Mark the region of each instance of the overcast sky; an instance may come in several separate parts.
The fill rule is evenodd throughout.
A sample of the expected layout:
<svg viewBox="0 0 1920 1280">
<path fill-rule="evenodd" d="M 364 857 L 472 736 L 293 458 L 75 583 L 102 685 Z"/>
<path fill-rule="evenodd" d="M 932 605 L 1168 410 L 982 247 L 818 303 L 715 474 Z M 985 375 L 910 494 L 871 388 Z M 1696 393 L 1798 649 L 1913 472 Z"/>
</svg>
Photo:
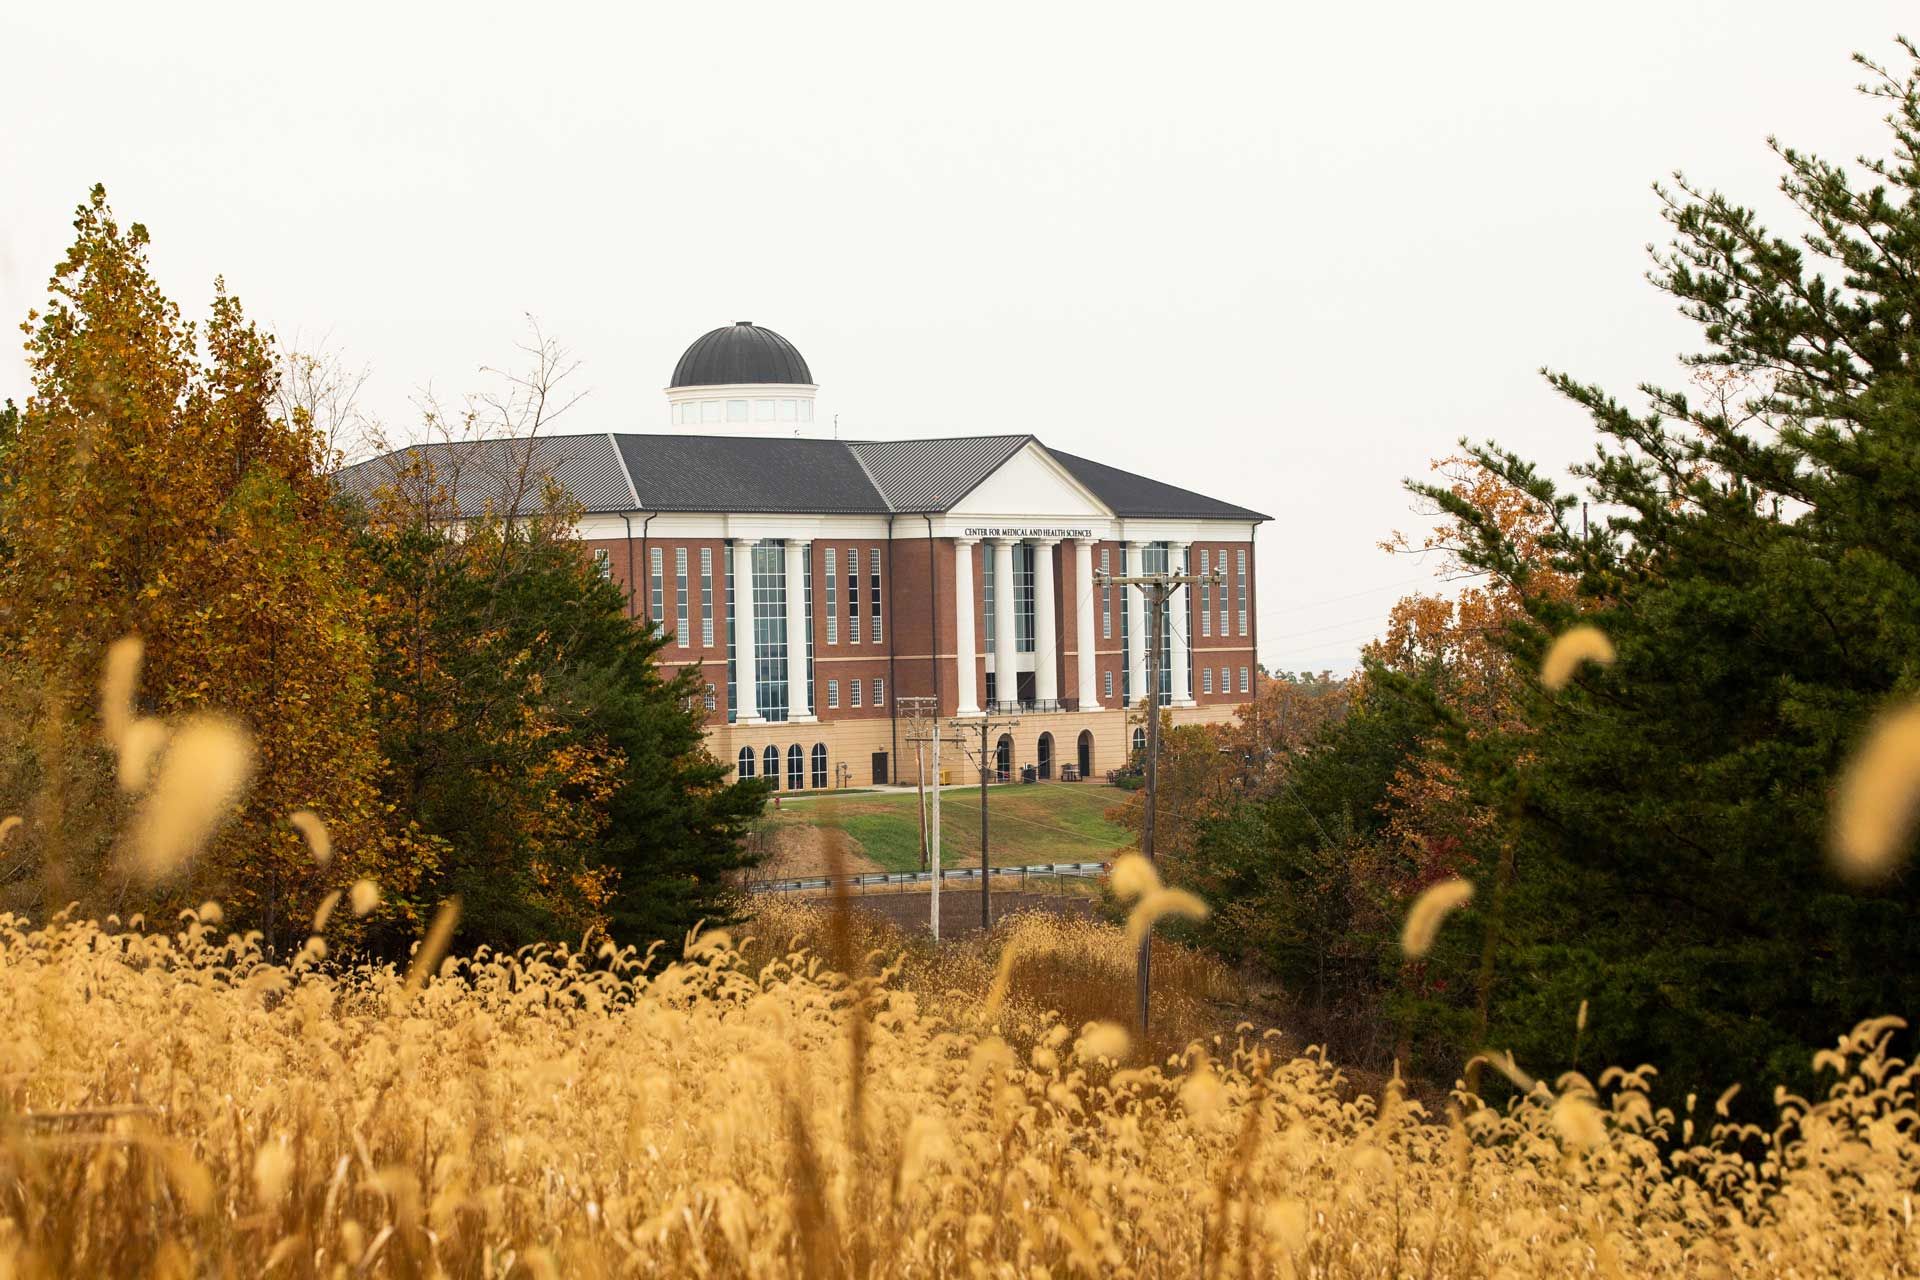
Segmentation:
<svg viewBox="0 0 1920 1280">
<path fill-rule="evenodd" d="M 1890 60 L 1910 5 L 1781 2 L 1458 5 L 777 4 L 425 6 L 372 5 L 185 7 L 15 3 L 0 8 L 0 317 L 24 318 L 69 239 L 72 208 L 101 180 L 122 218 L 147 223 L 162 285 L 200 317 L 218 272 L 260 321 L 373 367 L 362 405 L 404 435 L 419 386 L 452 393 L 479 385 L 479 365 L 508 363 L 529 311 L 579 356 L 590 395 L 562 425 L 579 431 L 660 429 L 670 368 L 695 335 L 738 318 L 773 326 L 801 348 L 845 437 L 1011 431 L 1272 513 L 1260 535 L 1261 659 L 1272 667 L 1344 669 L 1425 567 L 1378 551 L 1380 538 L 1421 524 L 1399 484 L 1463 437 L 1492 437 L 1555 466 L 1591 451 L 1591 428 L 1536 375 L 1547 364 L 1618 387 L 1671 378 L 1694 333 L 1644 280 L 1646 244 L 1665 239 L 1649 184 L 1675 168 L 1757 205 L 1786 230 L 1767 135 L 1839 157 L 1884 149 L 1878 110 L 1854 94 L 1853 50 Z M 0 347 L 0 398 L 28 389 L 17 342 Z"/>
</svg>

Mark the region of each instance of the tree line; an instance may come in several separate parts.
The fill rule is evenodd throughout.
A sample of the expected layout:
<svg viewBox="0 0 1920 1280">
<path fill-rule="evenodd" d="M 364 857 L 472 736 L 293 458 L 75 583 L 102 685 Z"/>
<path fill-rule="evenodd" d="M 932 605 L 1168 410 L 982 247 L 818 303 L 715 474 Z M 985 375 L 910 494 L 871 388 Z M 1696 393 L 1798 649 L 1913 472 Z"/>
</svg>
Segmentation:
<svg viewBox="0 0 1920 1280">
<path fill-rule="evenodd" d="M 283 354 L 219 281 L 205 326 L 187 321 L 151 275 L 146 229 L 119 222 L 98 186 L 76 212 L 74 242 L 25 325 L 32 394 L 0 415 L 0 812 L 25 819 L 0 853 L 0 903 L 42 915 L 75 901 L 89 915 L 164 913 L 216 898 L 235 927 L 258 929 L 275 951 L 300 943 L 324 895 L 365 878 L 379 885 L 383 904 L 361 926 L 367 946 L 402 948 L 446 897 L 460 896 L 463 940 L 505 947 L 561 936 L 675 944 L 698 919 L 726 919 L 734 909 L 729 873 L 749 862 L 741 837 L 765 801 L 761 785 L 735 786 L 702 744 L 703 705 L 695 673 L 661 668 L 663 637 L 588 560 L 573 530 L 577 513 L 519 459 L 520 493 L 456 520 L 447 466 L 403 466 L 370 493 L 343 495 L 330 478 L 340 459 L 309 394 L 317 363 Z M 137 711 L 161 717 L 216 710 L 247 725 L 256 753 L 253 784 L 202 859 L 157 889 L 128 876 L 123 842 L 130 810 L 95 710 L 103 653 L 131 634 L 145 644 Z M 542 338 L 530 348 L 534 369 L 456 415 L 429 408 L 426 429 L 497 451 L 531 447 L 482 439 L 489 406 L 510 426 L 538 427 L 562 368 L 557 347 Z M 287 818 L 305 808 L 325 821 L 334 852 L 323 862 Z"/>
<path fill-rule="evenodd" d="M 1267 698 L 1230 737 L 1173 734 L 1172 785 L 1201 801 L 1163 843 L 1173 875 L 1220 907 L 1196 938 L 1273 974 L 1328 1035 L 1450 1078 L 1469 1053 L 1511 1049 L 1536 1077 L 1590 1063 L 1658 1063 L 1668 1098 L 1747 1079 L 1816 1087 L 1809 1054 L 1866 1017 L 1920 1009 L 1918 901 L 1910 874 L 1865 889 L 1829 868 L 1829 806 L 1842 766 L 1879 714 L 1914 697 L 1920 665 L 1920 54 L 1902 71 L 1859 59 L 1890 133 L 1888 155 L 1845 166 L 1777 142 L 1781 189 L 1805 224 L 1791 237 L 1770 233 L 1750 208 L 1679 176 L 1655 189 L 1673 234 L 1649 277 L 1700 329 L 1682 387 L 1645 384 L 1637 405 L 1568 373 L 1546 372 L 1553 387 L 1592 420 L 1596 447 L 1570 470 L 1578 489 L 1496 443 L 1471 444 L 1411 488 L 1437 520 L 1430 538 L 1391 545 L 1439 556 L 1463 589 L 1404 600 L 1325 720 L 1303 738 L 1281 734 Z M 1455 875 L 1478 888 L 1426 958 L 1408 963 L 1397 948 L 1400 920 L 1420 890 Z M 1618 659 L 1550 690 L 1536 674 L 1550 640 L 1580 623 L 1609 636 Z M 1311 689 L 1286 679 L 1268 684 L 1273 699 L 1298 699 Z"/>
</svg>

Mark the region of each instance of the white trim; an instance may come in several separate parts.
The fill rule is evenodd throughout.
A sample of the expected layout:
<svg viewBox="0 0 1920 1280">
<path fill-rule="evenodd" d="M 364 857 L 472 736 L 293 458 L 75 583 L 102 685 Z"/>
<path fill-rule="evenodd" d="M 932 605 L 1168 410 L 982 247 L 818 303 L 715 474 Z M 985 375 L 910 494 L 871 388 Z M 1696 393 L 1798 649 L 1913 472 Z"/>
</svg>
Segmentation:
<svg viewBox="0 0 1920 1280">
<path fill-rule="evenodd" d="M 627 464 L 615 434 L 608 432 L 606 436 L 619 462 L 621 471 L 633 502 L 634 510 L 639 511 L 641 507 L 640 501 Z"/>
</svg>

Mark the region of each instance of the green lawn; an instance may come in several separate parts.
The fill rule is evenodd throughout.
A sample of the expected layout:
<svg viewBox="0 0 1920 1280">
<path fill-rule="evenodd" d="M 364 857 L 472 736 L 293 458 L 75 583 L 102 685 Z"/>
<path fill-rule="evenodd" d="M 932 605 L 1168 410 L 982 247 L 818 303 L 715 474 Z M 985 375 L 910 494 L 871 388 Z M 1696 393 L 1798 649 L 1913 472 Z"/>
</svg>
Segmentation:
<svg viewBox="0 0 1920 1280">
<path fill-rule="evenodd" d="M 1105 810 L 1126 799 L 1126 793 L 1098 784 L 1034 784 L 989 787 L 988 803 L 991 857 L 996 866 L 1104 860 L 1133 843 L 1130 833 L 1105 819 Z M 918 870 L 919 826 L 915 794 L 869 793 L 827 796 L 784 805 L 774 819 L 777 823 L 837 829 L 847 833 L 865 856 L 889 871 Z M 980 857 L 980 795 L 977 789 L 949 789 L 941 792 L 943 866 L 977 865 Z"/>
</svg>

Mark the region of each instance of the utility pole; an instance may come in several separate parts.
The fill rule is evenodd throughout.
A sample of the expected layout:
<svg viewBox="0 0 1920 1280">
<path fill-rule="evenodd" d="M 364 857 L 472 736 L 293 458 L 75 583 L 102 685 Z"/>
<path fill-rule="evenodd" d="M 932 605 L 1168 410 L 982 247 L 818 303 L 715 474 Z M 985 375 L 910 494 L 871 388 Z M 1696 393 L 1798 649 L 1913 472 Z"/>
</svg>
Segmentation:
<svg viewBox="0 0 1920 1280">
<path fill-rule="evenodd" d="M 994 720 L 984 716 L 977 721 L 980 738 L 979 766 L 980 770 L 981 856 L 981 921 L 983 930 L 990 927 L 990 870 L 988 800 L 988 787 L 992 758 L 989 744 L 990 734 L 995 730 L 1012 728 L 1019 724 L 1018 719 Z M 956 731 L 976 727 L 971 723 L 956 719 L 950 723 Z"/>
<path fill-rule="evenodd" d="M 931 816 L 925 828 L 931 877 L 930 929 L 935 944 L 940 941 L 942 869 L 940 851 L 940 754 L 941 736 L 938 718 L 938 700 L 930 696 L 910 696 L 896 699 L 897 707 L 909 721 L 909 742 L 930 744 L 932 782 L 931 793 Z M 926 782 L 924 768 L 921 781 Z"/>
<path fill-rule="evenodd" d="M 1131 575 L 1095 574 L 1096 583 L 1138 588 L 1145 595 L 1149 616 L 1147 666 L 1147 735 L 1141 852 L 1151 864 L 1155 861 L 1155 832 L 1157 797 L 1157 765 L 1161 733 L 1160 694 L 1161 655 L 1167 639 L 1163 634 L 1163 614 L 1171 597 L 1181 588 L 1202 584 L 1222 584 L 1222 574 L 1163 573 Z M 1146 1039 L 1149 1023 L 1150 967 L 1150 931 L 1140 942 L 1137 963 L 1137 1022 L 1142 1043 Z"/>
</svg>

